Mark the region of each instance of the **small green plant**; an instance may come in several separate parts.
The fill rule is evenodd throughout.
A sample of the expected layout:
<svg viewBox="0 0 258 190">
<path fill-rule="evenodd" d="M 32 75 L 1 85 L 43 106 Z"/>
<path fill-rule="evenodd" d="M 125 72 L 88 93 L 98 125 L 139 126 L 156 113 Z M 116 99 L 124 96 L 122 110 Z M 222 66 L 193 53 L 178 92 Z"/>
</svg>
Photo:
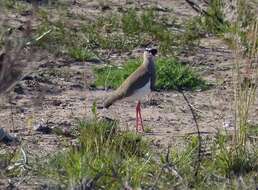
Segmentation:
<svg viewBox="0 0 258 190">
<path fill-rule="evenodd" d="M 4 175 L 4 173 L 5 173 L 8 166 L 11 162 L 14 156 L 14 154 L 10 152 L 8 152 L 1 150 L 0 153 L 0 161 L 1 159 L 0 164 L 0 168 L 1 170 L 0 175 Z"/>
<path fill-rule="evenodd" d="M 254 136 L 252 135 L 257 136 L 258 136 L 258 125 L 256 124 L 248 124 L 247 130 L 248 128 L 248 133 L 250 136 Z"/>
<path fill-rule="evenodd" d="M 16 176 L 21 176 L 25 175 L 26 171 L 26 169 L 25 169 L 28 164 L 28 160 L 27 155 L 23 147 L 17 147 L 13 150 L 8 152 L 5 152 L 4 155 L 2 151 L 0 154 L 1 162 L 0 161 L 0 166 L 1 170 L 0 175 L 11 177 Z"/>
<path fill-rule="evenodd" d="M 147 128 L 145 125 L 144 129 L 145 133 L 152 133 L 153 132 L 152 128 L 147 126 Z"/>
<path fill-rule="evenodd" d="M 37 42 L 37 45 L 43 48 L 48 50 L 53 53 L 58 54 L 62 54 L 60 53 L 64 52 L 65 46 L 71 39 L 69 39 L 70 34 L 68 32 L 65 28 L 65 27 L 64 23 L 60 22 L 56 23 L 51 23 L 47 20 L 43 21 L 36 31 L 37 34 L 41 34 L 49 30 L 50 29 L 52 29 L 52 31 L 46 36 L 41 40 Z"/>
<path fill-rule="evenodd" d="M 223 1 L 221 0 L 214 0 L 212 1 L 211 1 L 210 5 L 207 11 L 207 14 L 204 16 L 202 21 L 206 31 L 215 34 L 225 33 L 228 29 L 229 25 L 230 24 L 226 22 L 225 19 L 222 8 L 223 6 Z"/>
<path fill-rule="evenodd" d="M 199 35 L 202 33 L 208 33 L 218 35 L 223 34 L 229 30 L 229 24 L 226 20 L 223 12 L 224 2 L 221 0 L 214 0 L 210 2 L 207 10 L 200 16 L 194 17 L 191 21 L 191 25 L 194 24 L 194 29 L 192 26 L 192 32 L 199 30 L 196 34 Z"/>
<path fill-rule="evenodd" d="M 4 6 L 8 9 L 14 9 L 16 7 L 17 3 L 17 1 L 13 0 L 6 0 L 4 1 L 0 4 L 4 4 L 2 5 Z"/>
<path fill-rule="evenodd" d="M 86 61 L 91 59 L 94 58 L 94 54 L 86 48 L 78 47 L 71 47 L 69 48 L 68 49 L 68 55 L 71 55 L 69 56 L 73 58 L 77 61 Z"/>
<path fill-rule="evenodd" d="M 29 8 L 29 4 L 26 3 L 21 1 L 11 0 L 5 0 L 1 2 L 0 3 L 1 6 L 6 8 L 7 9 L 13 10 L 19 12 L 17 13 L 21 13 Z"/>
<path fill-rule="evenodd" d="M 158 59 L 156 62 L 156 73 L 157 77 L 156 86 L 157 89 L 166 90 L 173 90 L 184 89 L 188 90 L 201 89 L 205 89 L 207 86 L 205 82 L 200 78 L 198 74 L 185 65 L 180 64 L 176 59 L 172 58 L 167 58 L 165 59 Z M 108 66 L 101 68 L 95 68 L 94 70 L 96 77 L 95 86 L 103 86 L 112 88 L 116 88 L 139 66 L 141 61 L 137 60 L 130 60 L 122 67 Z"/>
<path fill-rule="evenodd" d="M 42 12 L 43 21 L 37 30 L 37 33 L 43 33 L 51 28 L 51 32 L 45 36 L 44 37 L 43 39 L 38 41 L 37 44 L 39 46 L 50 51 L 51 52 L 57 55 L 68 55 L 78 61 L 86 61 L 91 59 L 95 57 L 95 55 L 91 50 L 87 43 L 87 42 L 80 40 L 85 37 L 83 33 L 81 32 L 73 32 L 70 28 L 65 26 L 65 21 L 50 22 Z"/>
<path fill-rule="evenodd" d="M 179 35 L 181 36 L 180 40 L 182 40 L 182 45 L 190 43 L 189 45 L 194 45 L 194 43 L 200 39 L 204 34 L 211 34 L 219 36 L 219 35 L 223 35 L 230 30 L 231 25 L 230 24 L 226 19 L 223 10 L 225 3 L 221 0 L 212 0 L 211 2 L 210 0 L 207 10 L 203 11 L 201 16 L 197 16 L 192 18 L 193 19 L 189 19 L 185 25 L 185 32 Z M 184 36 L 185 38 L 182 37 Z"/>
<path fill-rule="evenodd" d="M 218 135 L 216 145 L 218 145 L 215 156 L 214 163 L 218 171 L 221 175 L 230 177 L 231 176 L 238 175 L 242 175 L 244 174 L 255 170 L 257 158 L 256 157 L 256 152 L 251 150 L 246 149 L 243 147 L 239 147 L 237 148 L 228 146 L 229 141 L 231 140 L 227 137 L 222 135 Z"/>
<path fill-rule="evenodd" d="M 125 132 L 127 133 L 122 133 L 120 136 L 119 134 L 115 140 L 115 146 L 117 147 L 117 151 L 123 153 L 121 154 L 125 154 L 127 156 L 139 156 L 139 157 L 143 156 L 147 154 L 149 150 L 148 147 L 148 142 L 141 137 L 140 135 L 136 134 L 133 132 Z"/>
</svg>

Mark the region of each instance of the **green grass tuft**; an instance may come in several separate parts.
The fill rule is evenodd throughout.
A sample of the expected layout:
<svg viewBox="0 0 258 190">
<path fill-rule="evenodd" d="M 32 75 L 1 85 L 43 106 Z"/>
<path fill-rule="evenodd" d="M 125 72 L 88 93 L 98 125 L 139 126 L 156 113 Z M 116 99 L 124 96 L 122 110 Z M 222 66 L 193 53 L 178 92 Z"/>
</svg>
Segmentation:
<svg viewBox="0 0 258 190">
<path fill-rule="evenodd" d="M 169 152 L 163 153 L 158 153 L 151 150 L 151 143 L 143 139 L 140 135 L 130 132 L 118 130 L 116 122 L 108 122 L 104 120 L 99 120 L 95 119 L 88 121 L 83 121 L 79 123 L 79 142 L 77 146 L 70 146 L 68 150 L 52 155 L 48 160 L 41 162 L 42 166 L 38 168 L 43 175 L 61 184 L 63 189 L 66 188 L 70 189 L 76 186 L 89 183 L 93 189 L 124 189 L 126 185 L 134 189 L 140 188 L 145 189 L 150 189 L 154 187 L 157 189 L 190 189 L 194 188 L 201 189 L 205 189 L 209 188 L 216 189 L 221 189 L 223 186 L 228 188 L 235 187 L 234 183 L 241 177 L 243 181 L 251 190 L 255 185 L 255 174 L 258 168 L 257 160 L 258 152 L 254 149 L 247 149 L 237 152 L 232 151 L 230 148 L 231 139 L 219 134 L 215 138 L 209 145 L 209 149 L 201 148 L 202 160 L 199 160 L 200 166 L 198 176 L 194 175 L 196 169 L 198 149 L 198 138 L 195 136 L 191 136 L 183 140 L 183 146 L 173 146 Z M 209 154 L 205 155 L 208 150 Z"/>
<path fill-rule="evenodd" d="M 207 85 L 206 85 L 205 81 L 202 80 L 199 75 L 187 66 L 179 63 L 176 59 L 162 59 L 157 61 L 157 81 L 156 85 L 158 89 L 173 90 L 182 89 L 189 90 L 202 89 L 206 88 Z"/>
<path fill-rule="evenodd" d="M 141 22 L 139 16 L 138 16 L 136 11 L 132 9 L 131 9 L 127 11 L 128 12 L 124 14 L 121 19 L 122 23 L 122 28 L 123 32 L 129 35 L 136 35 L 140 33 L 141 33 Z"/>
<path fill-rule="evenodd" d="M 156 62 L 157 75 L 156 88 L 160 90 L 172 90 L 185 89 L 187 90 L 204 89 L 207 87 L 206 83 L 201 79 L 199 75 L 187 66 L 179 63 L 176 59 L 172 58 L 168 58 L 164 59 L 158 59 Z M 104 87 L 113 88 L 117 88 L 131 73 L 137 69 L 141 62 L 140 60 L 130 60 L 122 67 L 108 66 L 101 68 L 95 68 L 94 71 L 96 78 L 95 85 Z"/>
<path fill-rule="evenodd" d="M 147 154 L 149 150 L 147 141 L 146 140 L 144 141 L 142 137 L 142 136 L 139 135 L 134 133 L 135 132 L 127 132 L 121 134 L 115 139 L 116 143 L 117 150 L 118 152 L 122 152 L 123 154 L 133 156 L 133 155 L 138 156 L 143 156 Z"/>
<path fill-rule="evenodd" d="M 208 9 L 207 11 L 207 15 L 203 16 L 204 17 L 200 20 L 205 31 L 209 32 L 213 34 L 222 34 L 228 31 L 229 27 L 229 23 L 225 20 L 225 17 L 223 13 L 223 1 L 221 0 L 213 0 L 210 4 Z"/>
<path fill-rule="evenodd" d="M 59 153 L 52 157 L 48 163 L 48 167 L 44 169 L 42 173 L 62 182 L 67 187 L 75 185 L 86 179 L 92 179 L 94 187 L 101 187 L 105 189 L 121 189 L 127 183 L 136 188 L 140 186 L 148 177 L 147 173 L 149 172 L 151 167 L 148 155 L 149 150 L 147 142 L 140 136 L 131 132 L 124 132 L 118 131 L 116 122 L 109 122 L 102 120 L 96 120 L 94 119 L 90 121 L 83 121 L 79 123 L 79 143 L 77 148 L 75 147 L 63 152 Z"/>
</svg>

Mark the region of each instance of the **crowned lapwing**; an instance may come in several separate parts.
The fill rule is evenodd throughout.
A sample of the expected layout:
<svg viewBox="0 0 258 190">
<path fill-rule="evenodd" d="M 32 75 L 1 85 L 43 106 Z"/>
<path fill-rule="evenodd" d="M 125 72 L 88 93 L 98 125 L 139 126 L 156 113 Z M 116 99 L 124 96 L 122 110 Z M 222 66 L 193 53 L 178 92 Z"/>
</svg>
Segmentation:
<svg viewBox="0 0 258 190">
<path fill-rule="evenodd" d="M 136 131 L 139 132 L 144 132 L 144 131 L 141 114 L 141 99 L 146 95 L 152 90 L 154 89 L 155 81 L 155 62 L 154 58 L 157 53 L 157 49 L 151 48 L 146 48 L 143 54 L 143 63 L 123 82 L 121 86 L 110 95 L 104 103 L 104 107 L 107 108 L 113 104 L 114 102 L 123 98 L 129 97 L 137 100 L 138 102 L 136 108 Z"/>
</svg>

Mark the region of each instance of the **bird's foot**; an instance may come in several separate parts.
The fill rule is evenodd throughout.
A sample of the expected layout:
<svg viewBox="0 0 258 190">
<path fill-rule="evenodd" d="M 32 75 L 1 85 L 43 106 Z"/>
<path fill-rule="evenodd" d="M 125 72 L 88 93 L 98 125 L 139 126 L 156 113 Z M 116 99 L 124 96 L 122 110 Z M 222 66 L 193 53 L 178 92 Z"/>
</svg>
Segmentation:
<svg viewBox="0 0 258 190">
<path fill-rule="evenodd" d="M 138 124 L 136 127 L 136 132 L 139 133 L 144 133 L 144 130 L 143 125 L 139 124 L 141 125 Z"/>
</svg>

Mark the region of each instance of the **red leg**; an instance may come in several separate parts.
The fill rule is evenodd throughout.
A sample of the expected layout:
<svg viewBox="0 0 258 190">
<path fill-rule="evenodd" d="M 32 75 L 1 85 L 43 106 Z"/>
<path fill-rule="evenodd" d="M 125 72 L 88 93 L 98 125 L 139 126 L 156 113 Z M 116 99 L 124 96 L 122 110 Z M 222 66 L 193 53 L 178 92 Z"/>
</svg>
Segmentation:
<svg viewBox="0 0 258 190">
<path fill-rule="evenodd" d="M 141 109 L 141 105 L 139 101 L 139 114 L 141 125 L 140 124 L 141 128 L 141 131 L 144 132 L 143 121 L 142 122 Z"/>
</svg>

